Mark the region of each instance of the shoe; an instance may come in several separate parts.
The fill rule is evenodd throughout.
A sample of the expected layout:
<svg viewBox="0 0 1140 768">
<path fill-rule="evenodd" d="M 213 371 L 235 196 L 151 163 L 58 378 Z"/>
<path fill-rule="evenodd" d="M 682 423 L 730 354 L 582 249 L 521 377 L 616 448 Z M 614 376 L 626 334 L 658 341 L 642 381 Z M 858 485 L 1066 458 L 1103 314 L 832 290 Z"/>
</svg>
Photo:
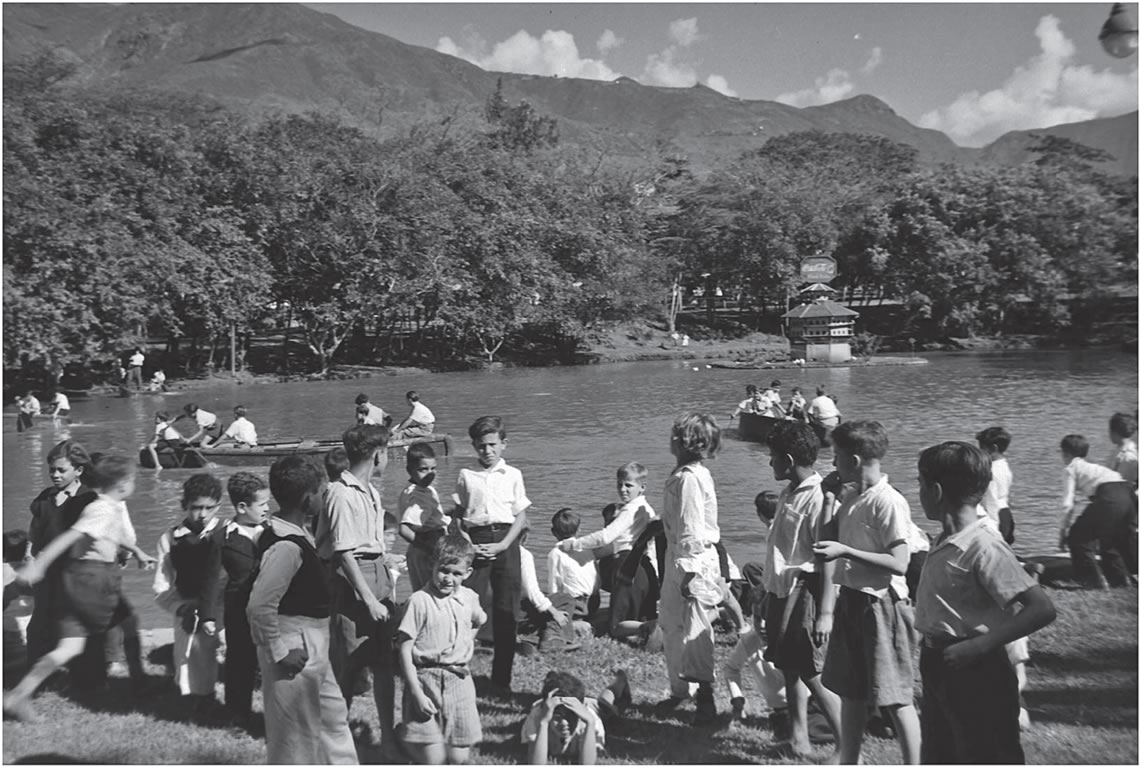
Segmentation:
<svg viewBox="0 0 1140 768">
<path fill-rule="evenodd" d="M 666 716 L 671 713 L 679 706 L 687 700 L 687 697 L 670 696 L 654 704 L 654 709 L 655 715 L 659 717 Z"/>
<path fill-rule="evenodd" d="M 778 739 L 787 737 L 790 734 L 788 712 L 784 708 L 771 711 L 768 717 L 768 722 L 774 736 Z"/>
<path fill-rule="evenodd" d="M 732 720 L 738 722 L 743 722 L 744 716 L 745 698 L 741 696 L 731 698 L 732 716 Z"/>
<path fill-rule="evenodd" d="M 28 723 L 37 722 L 39 718 L 31 703 L 25 699 L 18 699 L 10 694 L 6 694 L 3 699 L 3 715 L 22 722 Z"/>
</svg>

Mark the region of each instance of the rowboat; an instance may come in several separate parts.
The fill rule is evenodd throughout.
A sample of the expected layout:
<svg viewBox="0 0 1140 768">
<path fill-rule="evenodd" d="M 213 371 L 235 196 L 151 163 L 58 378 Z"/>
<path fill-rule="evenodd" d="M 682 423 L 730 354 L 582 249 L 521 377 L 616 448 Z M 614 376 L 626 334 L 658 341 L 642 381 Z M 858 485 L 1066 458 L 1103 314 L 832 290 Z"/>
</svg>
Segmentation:
<svg viewBox="0 0 1140 768">
<path fill-rule="evenodd" d="M 320 439 L 267 442 L 254 447 L 237 446 L 233 443 L 215 447 L 167 447 L 157 452 L 161 468 L 175 468 L 196 469 L 206 467 L 211 464 L 227 466 L 266 466 L 284 456 L 301 454 L 321 458 L 323 454 L 342 444 L 341 439 Z M 390 452 L 406 451 L 408 446 L 418 443 L 427 443 L 435 450 L 436 454 L 446 456 L 454 452 L 451 435 L 441 434 L 427 437 L 391 441 L 388 446 Z M 138 459 L 140 466 L 154 470 L 154 461 L 150 451 L 144 447 L 139 450 Z"/>
<path fill-rule="evenodd" d="M 737 427 L 737 432 L 742 439 L 757 442 L 766 442 L 770 433 L 775 425 L 781 423 L 783 419 L 746 412 L 740 412 Z"/>
</svg>

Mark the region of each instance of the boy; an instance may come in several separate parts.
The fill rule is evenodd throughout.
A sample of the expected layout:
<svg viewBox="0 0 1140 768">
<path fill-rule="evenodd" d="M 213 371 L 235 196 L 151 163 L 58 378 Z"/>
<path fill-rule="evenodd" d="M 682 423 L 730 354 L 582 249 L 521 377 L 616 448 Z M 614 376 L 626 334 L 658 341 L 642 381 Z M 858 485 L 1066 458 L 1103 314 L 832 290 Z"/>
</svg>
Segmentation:
<svg viewBox="0 0 1140 768">
<path fill-rule="evenodd" d="M 788 415 L 793 418 L 798 420 L 805 421 L 806 417 L 807 403 L 799 387 L 792 387 L 788 410 Z"/>
<path fill-rule="evenodd" d="M 880 465 L 890 443 L 885 430 L 878 421 L 853 421 L 839 425 L 831 434 L 839 480 L 855 484 L 835 514 L 837 540 L 818 541 L 813 550 L 826 561 L 836 560 L 835 581 L 841 587 L 835 610 L 834 624 L 822 677 L 823 684 L 841 697 L 839 745 L 841 763 L 854 765 L 859 761 L 869 705 L 890 713 L 901 748 L 903 764 L 916 764 L 919 759 L 920 729 L 913 701 L 913 614 L 904 577 L 909 564 L 908 537 L 911 523 L 909 503 L 890 484 Z"/>
<path fill-rule="evenodd" d="M 16 568 L 25 562 L 29 545 L 28 534 L 22 530 L 4 531 L 3 538 L 3 666 L 5 675 L 17 676 L 26 669 L 28 659 L 27 648 L 28 627 L 33 609 L 31 588 L 17 581 Z"/>
<path fill-rule="evenodd" d="M 63 422 L 63 420 L 68 418 L 70 413 L 70 404 L 67 395 L 57 390 L 52 393 L 52 398 L 48 405 L 48 410 L 52 417 L 53 426 L 60 426 Z"/>
<path fill-rule="evenodd" d="M 544 766 L 552 758 L 588 765 L 596 764 L 598 748 L 604 748 L 606 728 L 613 728 L 631 702 L 631 696 L 627 673 L 619 669 L 606 689 L 597 697 L 586 697 L 584 683 L 576 676 L 568 672 L 553 670 L 547 673 L 538 700 L 534 702 L 521 728 L 521 741 L 527 748 L 527 764 Z"/>
<path fill-rule="evenodd" d="M 1131 485 L 1117 471 L 1086 461 L 1089 443 L 1082 435 L 1070 434 L 1063 438 L 1060 445 L 1062 460 L 1064 464 L 1062 509 L 1059 547 L 1063 549 L 1067 543 L 1071 556 L 1075 578 L 1085 587 L 1097 589 L 1112 586 L 1126 586 L 1130 583 L 1127 562 L 1131 548 L 1129 543 L 1131 523 L 1135 518 L 1136 496 Z M 1078 495 L 1089 498 L 1090 502 L 1078 517 L 1076 500 Z M 1098 551 L 1101 557 L 1099 565 L 1096 559 Z"/>
<path fill-rule="evenodd" d="M 462 583 L 471 575 L 474 547 L 463 536 L 451 534 L 439 538 L 434 546 L 431 576 L 428 584 L 411 595 L 398 631 L 399 654 L 402 674 L 405 682 L 403 704 L 403 741 L 418 764 L 461 764 L 467 762 L 471 746 L 482 740 L 482 734 L 474 684 L 468 666 L 473 654 L 475 632 L 487 619 L 476 594 Z"/>
<path fill-rule="evenodd" d="M 203 447 L 208 447 L 212 441 L 219 439 L 221 435 L 221 425 L 216 414 L 200 409 L 196 403 L 190 403 L 184 406 L 184 413 L 177 417 L 175 421 L 185 418 L 190 418 L 196 423 L 197 431 L 185 442 L 194 445 L 200 442 Z"/>
<path fill-rule="evenodd" d="M 162 466 L 158 456 L 158 452 L 167 448 L 175 449 L 179 446 L 188 442 L 173 425 L 181 416 L 172 419 L 168 412 L 159 410 L 155 412 L 154 421 L 155 426 L 152 439 L 145 447 L 151 455 L 155 470 L 161 470 Z"/>
<path fill-rule="evenodd" d="M 34 423 L 34 417 L 41 414 L 41 404 L 38 398 L 36 398 L 32 391 L 28 390 L 25 395 L 17 399 L 19 408 L 17 426 L 17 431 L 22 432 L 32 427 Z"/>
<path fill-rule="evenodd" d="M 524 529 L 519 538 L 521 598 L 520 603 L 520 612 L 523 618 L 516 628 L 520 641 L 518 648 L 523 655 L 532 655 L 537 652 L 536 644 L 529 639 L 522 639 L 523 635 L 538 633 L 541 640 L 542 634 L 552 623 L 561 629 L 571 623 L 570 615 L 554 606 L 553 602 L 545 595 L 539 583 L 533 555 L 526 546 L 529 535 L 529 529 Z"/>
<path fill-rule="evenodd" d="M 156 604 L 174 616 L 174 659 L 175 681 L 182 695 L 192 697 L 192 718 L 197 719 L 208 716 L 215 703 L 214 690 L 217 678 L 217 621 L 221 614 L 221 584 L 218 576 L 221 569 L 221 547 L 216 534 L 219 522 L 216 514 L 220 506 L 223 488 L 220 480 L 207 473 L 192 475 L 183 485 L 181 503 L 185 518 L 172 529 L 163 533 L 158 542 L 158 561 L 153 584 Z"/>
<path fill-rule="evenodd" d="M 915 625 L 923 637 L 920 664 L 923 687 L 921 763 L 956 763 L 979 764 L 1024 763 L 1018 724 L 1018 684 L 1004 646 L 1051 623 L 1056 615 L 1052 602 L 1021 566 L 1009 546 L 978 517 L 977 506 L 991 480 L 989 458 L 980 450 L 962 442 L 948 442 L 923 450 L 918 461 L 920 499 L 926 518 L 940 522 L 944 531 L 926 561 L 920 582 Z"/>
<path fill-rule="evenodd" d="M 232 439 L 237 447 L 256 447 L 258 443 L 256 428 L 246 417 L 248 411 L 243 405 L 238 405 L 233 408 L 234 420 L 218 440 L 213 443 L 214 447 Z"/>
<path fill-rule="evenodd" d="M 407 439 L 430 436 L 434 429 L 435 417 L 431 410 L 419 401 L 417 392 L 409 390 L 406 394 L 406 399 L 411 409 L 409 416 L 402 421 L 394 430 L 394 436 L 398 439 Z"/>
<path fill-rule="evenodd" d="M 990 457 L 992 479 L 978 507 L 979 512 L 990 518 L 996 523 L 1003 539 L 1012 546 L 1015 540 L 1014 533 L 1015 526 L 1009 504 L 1009 498 L 1012 481 L 1012 474 L 1005 453 L 1008 449 L 1011 439 L 1010 433 L 1001 427 L 991 427 L 977 433 L 975 437 L 981 450 Z"/>
<path fill-rule="evenodd" d="M 789 481 L 779 497 L 767 540 L 767 566 L 764 572 L 764 587 L 769 596 L 765 620 L 768 636 L 768 648 L 764 656 L 784 674 L 790 719 L 791 749 L 795 755 L 807 755 L 811 749 L 808 730 L 808 695 L 814 696 L 833 732 L 839 735 L 840 703 L 837 696 L 822 685 L 821 678 L 831 630 L 836 596 L 833 584 L 834 562 L 817 563 L 813 549 L 826 522 L 821 477 L 814 469 L 820 443 L 811 428 L 801 422 L 786 422 L 775 426 L 769 436 L 770 464 L 776 481 Z"/>
<path fill-rule="evenodd" d="M 587 619 L 590 613 L 588 604 L 597 587 L 597 575 L 592 552 L 567 552 L 557 546 L 550 550 L 547 560 L 549 594 L 552 604 L 569 616 L 570 622 L 560 626 L 557 632 L 548 624 L 540 631 L 539 650 L 573 650 L 579 647 L 573 623 L 574 619 Z M 551 517 L 551 531 L 555 539 L 560 542 L 574 537 L 580 526 L 580 517 L 569 508 L 562 508 Z"/>
<path fill-rule="evenodd" d="M 330 564 L 333 573 L 332 664 L 349 710 L 358 677 L 367 667 L 373 672 L 373 691 L 378 713 L 382 742 L 387 750 L 393 745 L 395 691 L 392 647 L 393 578 L 385 559 L 384 516 L 380 494 L 372 484 L 374 478 L 379 480 L 388 462 L 388 428 L 367 423 L 344 431 L 342 441 L 350 466 L 328 484 L 324 505 L 317 523 L 316 543 L 322 560 Z"/>
<path fill-rule="evenodd" d="M 269 488 L 280 509 L 259 539 L 260 566 L 251 591 L 247 614 L 260 665 L 266 727 L 267 760 L 268 764 L 357 764 L 358 760 L 347 720 L 347 709 L 329 662 L 331 592 L 326 572 L 307 529 L 309 520 L 321 512 L 325 472 L 302 455 L 290 455 L 277 460 L 270 469 Z"/>
<path fill-rule="evenodd" d="M 388 427 L 391 423 L 392 417 L 385 412 L 382 408 L 371 403 L 367 394 L 361 393 L 355 398 L 356 412 L 358 416 L 358 423 L 368 425 L 372 425 Z"/>
<path fill-rule="evenodd" d="M 259 558 L 257 546 L 260 536 L 266 529 L 269 516 L 269 489 L 262 477 L 242 471 L 232 475 L 227 482 L 227 492 L 235 511 L 234 519 L 226 523 L 222 533 L 221 561 L 226 577 L 224 592 L 224 618 L 226 649 L 224 674 L 225 678 L 225 704 L 235 722 L 248 727 L 251 716 L 251 702 L 257 664 L 257 655 L 246 614 L 253 580 L 257 570 Z"/>
<path fill-rule="evenodd" d="M 434 451 L 428 443 L 415 443 L 407 448 L 406 465 L 409 476 L 409 485 L 399 496 L 400 527 L 399 534 L 409 545 L 406 557 L 407 570 L 413 591 L 418 591 L 428 584 L 433 574 L 435 545 L 453 523 L 451 517 L 444 514 L 439 496 L 433 485 L 436 475 L 437 461 Z"/>
<path fill-rule="evenodd" d="M 518 536 L 527 525 L 526 510 L 531 506 L 520 470 L 506 464 L 502 457 L 507 444 L 507 435 L 501 419 L 496 416 L 482 416 L 467 430 L 479 460 L 479 469 L 461 469 L 457 479 L 455 515 L 463 519 L 463 525 L 475 547 L 475 559 L 472 574 L 464 584 L 479 593 L 484 611 L 490 613 L 494 642 L 491 682 L 497 693 L 508 693 L 511 685 L 516 637 L 516 616 L 520 606 L 521 580 Z"/>
<path fill-rule="evenodd" d="M 4 696 L 3 713 L 28 722 L 37 718 L 29 701 L 41 683 L 84 650 L 88 636 L 102 634 L 113 626 L 122 624 L 127 661 L 135 688 L 142 688 L 146 678 L 142 663 L 137 618 L 122 591 L 122 573 L 118 565 L 120 547 L 126 549 L 136 558 L 141 567 L 152 568 L 155 561 L 138 547 L 125 501 L 134 491 L 136 466 L 132 459 L 121 456 L 102 456 L 91 469 L 89 484 L 99 495 L 84 508 L 73 526 L 53 539 L 19 574 L 19 581 L 32 586 L 42 579 L 52 563 L 70 551 L 62 575 L 63 605 L 59 626 L 60 640 L 54 649 L 40 658 L 18 685 Z"/>
<path fill-rule="evenodd" d="M 1111 469 L 1116 471 L 1136 489 L 1138 480 L 1138 466 L 1137 445 L 1135 441 L 1135 437 L 1137 430 L 1137 421 L 1133 416 L 1122 412 L 1116 412 L 1109 420 L 1109 437 L 1114 447 L 1106 465 Z"/>
</svg>

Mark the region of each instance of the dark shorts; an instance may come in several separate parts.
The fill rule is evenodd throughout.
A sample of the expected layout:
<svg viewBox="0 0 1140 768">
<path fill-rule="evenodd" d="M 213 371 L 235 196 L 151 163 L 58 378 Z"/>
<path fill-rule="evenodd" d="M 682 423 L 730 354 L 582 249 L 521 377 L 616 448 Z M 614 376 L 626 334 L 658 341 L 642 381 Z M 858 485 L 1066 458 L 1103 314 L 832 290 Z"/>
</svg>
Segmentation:
<svg viewBox="0 0 1140 768">
<path fill-rule="evenodd" d="M 101 634 L 133 615 L 133 609 L 122 593 L 122 573 L 117 564 L 88 560 L 75 560 L 68 563 L 62 574 L 62 586 L 63 594 L 59 622 L 60 638 L 87 637 Z"/>
<path fill-rule="evenodd" d="M 825 686 L 843 698 L 863 701 L 875 706 L 897 706 L 913 704 L 915 634 L 914 629 L 914 612 L 909 600 L 898 600 L 890 593 L 882 599 L 850 588 L 841 588 L 836 607 L 834 624 L 822 677 Z"/>
<path fill-rule="evenodd" d="M 482 733 L 473 678 L 470 674 L 460 675 L 446 669 L 429 667 L 417 669 L 417 676 L 425 694 L 437 707 L 437 714 L 425 720 L 415 720 L 412 716 L 415 706 L 410 687 L 405 684 L 402 705 L 403 718 L 406 728 L 405 741 L 411 744 L 435 744 L 442 743 L 448 746 L 460 748 L 473 746 L 482 740 Z"/>
<path fill-rule="evenodd" d="M 820 580 L 814 573 L 800 579 L 787 598 L 779 598 L 769 595 L 765 619 L 768 643 L 764 658 L 782 671 L 796 675 L 803 679 L 812 679 L 822 672 L 827 654 L 827 643 L 817 644 L 812 637 L 820 596 Z"/>
</svg>

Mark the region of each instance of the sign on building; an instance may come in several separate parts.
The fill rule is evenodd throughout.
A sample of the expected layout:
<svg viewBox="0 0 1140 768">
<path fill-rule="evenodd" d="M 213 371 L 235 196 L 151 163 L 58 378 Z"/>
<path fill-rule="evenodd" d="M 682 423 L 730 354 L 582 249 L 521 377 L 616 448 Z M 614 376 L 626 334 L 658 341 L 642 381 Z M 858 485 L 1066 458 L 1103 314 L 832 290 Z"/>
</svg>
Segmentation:
<svg viewBox="0 0 1140 768">
<path fill-rule="evenodd" d="M 837 265 L 835 259 L 829 256 L 813 256 L 804 258 L 801 262 L 801 281 L 811 283 L 826 283 L 835 278 L 837 274 Z"/>
</svg>

